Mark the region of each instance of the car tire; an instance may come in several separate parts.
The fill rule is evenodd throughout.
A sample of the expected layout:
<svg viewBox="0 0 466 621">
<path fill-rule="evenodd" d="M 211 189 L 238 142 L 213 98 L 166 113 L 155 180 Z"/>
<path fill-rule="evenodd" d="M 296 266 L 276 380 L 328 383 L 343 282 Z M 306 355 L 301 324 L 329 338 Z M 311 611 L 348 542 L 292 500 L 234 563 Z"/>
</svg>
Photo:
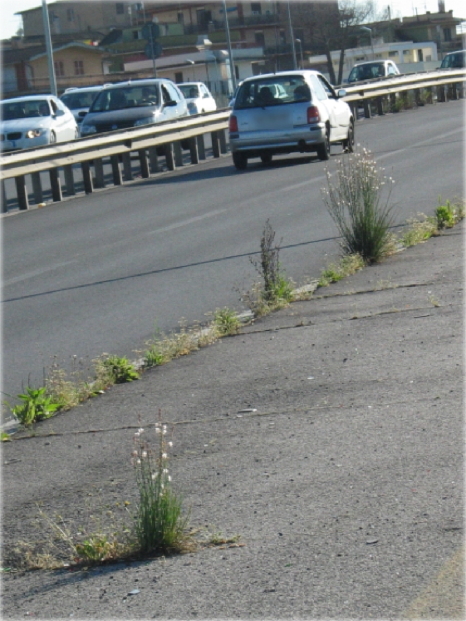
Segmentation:
<svg viewBox="0 0 466 621">
<path fill-rule="evenodd" d="M 266 154 L 262 154 L 260 157 L 261 160 L 264 165 L 270 165 L 272 161 L 272 154 L 268 153 L 264 153 Z"/>
<path fill-rule="evenodd" d="M 330 156 L 330 138 L 329 131 L 327 130 L 325 139 L 324 143 L 321 144 L 317 146 L 317 154 L 318 158 L 322 161 L 326 161 L 329 160 Z"/>
<path fill-rule="evenodd" d="M 354 123 L 350 123 L 350 125 L 348 131 L 348 135 L 347 139 L 342 142 L 342 145 L 345 153 L 353 153 L 354 151 L 355 140 L 354 129 Z"/>
<path fill-rule="evenodd" d="M 239 152 L 235 152 L 232 154 L 233 160 L 233 162 L 237 170 L 245 170 L 247 167 L 248 159 L 244 153 Z"/>
<path fill-rule="evenodd" d="M 56 135 L 54 131 L 51 131 L 50 134 L 49 140 L 49 144 L 53 144 L 57 142 L 56 137 Z"/>
</svg>

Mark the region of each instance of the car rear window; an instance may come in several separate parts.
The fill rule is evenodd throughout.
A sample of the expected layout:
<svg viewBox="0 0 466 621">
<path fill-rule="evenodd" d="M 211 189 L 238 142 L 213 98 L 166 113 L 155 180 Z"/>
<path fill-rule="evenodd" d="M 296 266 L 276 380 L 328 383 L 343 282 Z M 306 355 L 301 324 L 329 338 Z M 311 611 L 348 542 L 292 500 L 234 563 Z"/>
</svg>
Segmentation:
<svg viewBox="0 0 466 621">
<path fill-rule="evenodd" d="M 102 90 L 91 105 L 90 112 L 102 112 L 112 110 L 118 110 L 137 107 L 150 106 L 158 105 L 159 99 L 156 85 L 136 85 Z"/>
<path fill-rule="evenodd" d="M 242 84 L 235 99 L 235 109 L 255 108 L 276 105 L 290 104 L 298 102 L 309 102 L 311 98 L 311 92 L 309 87 L 304 78 L 300 76 L 280 76 L 276 76 L 249 81 Z"/>
<path fill-rule="evenodd" d="M 81 108 L 88 108 L 92 103 L 94 99 L 98 94 L 98 91 L 89 91 L 87 92 L 75 92 L 62 95 L 60 99 L 61 99 L 66 106 L 71 109 Z"/>
</svg>

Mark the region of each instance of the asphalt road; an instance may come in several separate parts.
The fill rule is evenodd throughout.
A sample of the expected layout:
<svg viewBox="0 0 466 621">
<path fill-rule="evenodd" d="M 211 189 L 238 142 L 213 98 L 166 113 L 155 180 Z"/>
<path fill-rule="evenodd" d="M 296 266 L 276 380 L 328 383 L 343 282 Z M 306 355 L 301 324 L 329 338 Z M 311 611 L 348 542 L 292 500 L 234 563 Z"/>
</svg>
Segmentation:
<svg viewBox="0 0 466 621">
<path fill-rule="evenodd" d="M 247 257 L 258 251 L 265 220 L 269 219 L 282 245 L 281 262 L 285 272 L 299 284 L 309 277 L 315 277 L 338 253 L 335 227 L 326 211 L 320 193 L 325 184 L 325 164 L 313 158 L 278 158 L 270 168 L 253 162 L 245 173 L 235 172 L 229 157 L 119 188 L 107 190 L 42 209 L 3 217 L 3 391 L 15 396 L 25 384 L 43 384 L 43 372 L 56 356 L 59 364 L 66 367 L 73 355 L 87 363 L 103 351 L 132 357 L 157 330 L 166 331 L 176 328 L 181 317 L 190 322 L 204 320 L 206 313 L 223 306 L 243 308 L 238 291 L 246 291 L 257 277 Z M 372 151 L 377 161 L 396 182 L 392 195 L 400 225 L 420 211 L 433 212 L 439 196 L 449 199 L 463 195 L 463 138 L 464 102 L 457 101 L 359 122 L 356 128 L 356 142 Z M 333 168 L 340 156 L 336 147 L 329 166 Z"/>
</svg>

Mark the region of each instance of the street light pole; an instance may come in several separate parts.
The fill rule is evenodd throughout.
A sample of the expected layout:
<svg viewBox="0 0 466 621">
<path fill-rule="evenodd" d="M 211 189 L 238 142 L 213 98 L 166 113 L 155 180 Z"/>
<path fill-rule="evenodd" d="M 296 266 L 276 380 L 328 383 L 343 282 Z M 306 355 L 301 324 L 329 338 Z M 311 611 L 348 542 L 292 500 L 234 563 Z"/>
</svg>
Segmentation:
<svg viewBox="0 0 466 621">
<path fill-rule="evenodd" d="M 235 92 L 236 88 L 236 78 L 232 52 L 229 25 L 228 21 L 226 4 L 226 0 L 223 0 L 223 6 L 225 23 L 225 27 L 227 39 L 228 53 L 229 57 L 230 71 L 232 83 L 233 93 Z"/>
<path fill-rule="evenodd" d="M 57 96 L 57 89 L 54 65 L 53 58 L 53 52 L 51 38 L 49 17 L 46 2 L 46 0 L 42 0 L 42 10 L 44 33 L 47 54 L 50 88 L 52 94 Z"/>
<path fill-rule="evenodd" d="M 359 29 L 367 32 L 369 32 L 371 49 L 372 53 L 372 60 L 375 60 L 375 55 L 374 51 L 373 42 L 372 29 L 368 27 L 362 26 Z"/>
<path fill-rule="evenodd" d="M 296 70 L 297 68 L 297 62 L 295 45 L 295 41 L 294 37 L 292 24 L 291 17 L 290 0 L 288 0 L 287 4 L 288 14 L 288 18 L 290 34 L 291 45 L 292 47 L 293 65 L 293 69 Z"/>
<path fill-rule="evenodd" d="M 304 69 L 304 63 L 303 52 L 302 43 L 301 39 L 297 38 L 295 41 L 298 43 L 299 43 L 300 50 L 301 64 L 301 69 Z"/>
</svg>

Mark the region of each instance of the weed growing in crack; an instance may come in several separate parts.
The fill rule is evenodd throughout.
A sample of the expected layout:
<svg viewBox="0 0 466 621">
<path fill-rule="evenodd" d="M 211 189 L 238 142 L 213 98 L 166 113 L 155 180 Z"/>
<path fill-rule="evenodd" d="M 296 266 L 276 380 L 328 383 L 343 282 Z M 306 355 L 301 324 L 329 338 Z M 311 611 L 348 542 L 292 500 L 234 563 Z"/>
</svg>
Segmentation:
<svg viewBox="0 0 466 621">
<path fill-rule="evenodd" d="M 389 229 L 393 223 L 392 210 L 390 199 L 392 179 L 383 176 L 376 166 L 376 162 L 368 150 L 364 149 L 361 153 L 352 154 L 338 161 L 335 183 L 328 168 L 326 172 L 328 188 L 322 190 L 323 200 L 342 237 L 341 246 L 344 255 L 360 254 L 366 265 L 379 261 L 389 253 Z"/>
<path fill-rule="evenodd" d="M 45 387 L 35 388 L 31 387 L 27 387 L 25 393 L 17 395 L 21 403 L 11 408 L 11 412 L 18 422 L 25 426 L 29 426 L 38 421 L 44 420 L 51 417 L 62 407 L 62 403 L 56 403 L 52 400 L 51 396 L 47 395 Z"/>
<path fill-rule="evenodd" d="M 95 361 L 96 372 L 98 377 L 108 378 L 109 384 L 118 384 L 133 381 L 139 379 L 139 373 L 131 362 L 127 358 L 114 355 L 111 355 Z"/>
<path fill-rule="evenodd" d="M 279 257 L 280 245 L 275 243 L 275 233 L 270 224 L 269 220 L 267 220 L 263 232 L 260 245 L 261 247 L 260 261 L 250 258 L 251 263 L 256 269 L 262 279 L 262 285 L 254 286 L 251 291 L 244 294 L 244 298 L 250 308 L 256 316 L 264 315 L 271 311 L 286 305 L 292 300 L 293 283 L 285 277 L 280 268 Z"/>
<path fill-rule="evenodd" d="M 217 309 L 214 313 L 213 325 L 220 336 L 227 336 L 237 334 L 241 326 L 241 322 L 238 318 L 236 311 L 226 308 L 221 309 Z"/>
<path fill-rule="evenodd" d="M 182 516 L 182 502 L 180 496 L 175 493 L 172 488 L 168 464 L 168 451 L 173 442 L 167 440 L 167 426 L 160 421 L 155 424 L 155 430 L 157 441 L 157 446 L 154 450 L 144 436 L 145 432 L 141 427 L 134 435 L 133 443 L 134 445 L 131 460 L 135 471 L 137 484 L 139 492 L 139 501 L 135 518 L 135 537 L 139 551 L 143 553 L 160 552 L 172 550 L 179 551 L 187 547 L 189 540 L 186 529 L 190 515 Z"/>
<path fill-rule="evenodd" d="M 361 256 L 356 254 L 357 255 L 348 255 L 343 257 L 338 264 L 331 264 L 322 271 L 318 284 L 319 287 L 329 286 L 332 282 L 336 282 L 358 271 L 364 267 L 364 261 Z"/>
</svg>

